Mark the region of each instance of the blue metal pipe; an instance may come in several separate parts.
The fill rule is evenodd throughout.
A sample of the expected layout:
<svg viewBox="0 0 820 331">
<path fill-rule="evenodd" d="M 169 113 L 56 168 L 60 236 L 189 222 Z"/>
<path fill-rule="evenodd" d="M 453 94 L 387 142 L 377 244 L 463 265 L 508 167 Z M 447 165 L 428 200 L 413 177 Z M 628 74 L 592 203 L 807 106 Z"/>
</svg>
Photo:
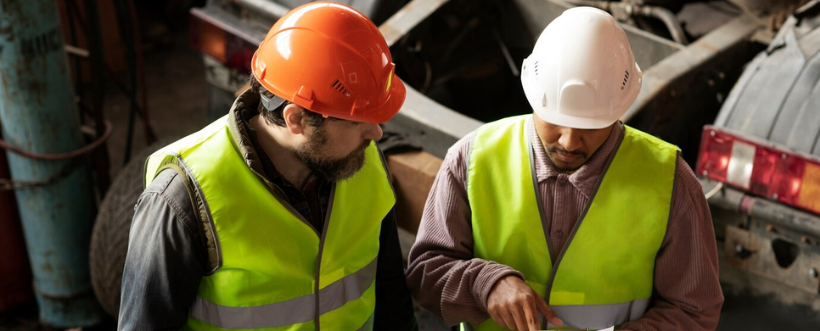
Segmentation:
<svg viewBox="0 0 820 331">
<path fill-rule="evenodd" d="M 103 315 L 91 289 L 88 264 L 89 243 L 95 208 L 90 175 L 84 159 L 57 161 L 47 161 L 31 159 L 7 152 L 12 179 L 20 181 L 42 181 L 69 168 L 66 176 L 49 184 L 15 191 L 34 277 L 34 285 L 42 323 L 61 328 L 90 326 L 101 322 Z M 0 99 L 0 128 L 6 141 L 13 146 L 37 153 L 61 153 L 75 150 L 83 145 L 61 33 L 58 9 L 53 0 L 27 0 L 23 1 L 0 1 Z M 69 167 L 70 162 L 77 166 Z"/>
</svg>

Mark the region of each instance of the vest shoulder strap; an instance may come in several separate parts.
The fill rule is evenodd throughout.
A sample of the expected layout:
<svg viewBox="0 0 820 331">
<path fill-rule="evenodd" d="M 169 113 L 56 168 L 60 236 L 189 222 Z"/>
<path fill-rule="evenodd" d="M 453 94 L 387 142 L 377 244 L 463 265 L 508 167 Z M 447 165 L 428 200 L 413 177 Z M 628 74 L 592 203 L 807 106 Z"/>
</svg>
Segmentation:
<svg viewBox="0 0 820 331">
<path fill-rule="evenodd" d="M 194 220 L 200 235 L 202 243 L 206 249 L 208 260 L 208 271 L 206 275 L 214 274 L 221 266 L 221 258 L 216 241 L 215 231 L 213 222 L 205 206 L 205 203 L 201 196 L 196 179 L 178 155 L 166 155 L 160 165 L 156 173 L 157 175 L 164 170 L 168 169 L 175 172 L 177 176 L 182 182 L 186 190 L 188 201 L 193 211 Z"/>
</svg>

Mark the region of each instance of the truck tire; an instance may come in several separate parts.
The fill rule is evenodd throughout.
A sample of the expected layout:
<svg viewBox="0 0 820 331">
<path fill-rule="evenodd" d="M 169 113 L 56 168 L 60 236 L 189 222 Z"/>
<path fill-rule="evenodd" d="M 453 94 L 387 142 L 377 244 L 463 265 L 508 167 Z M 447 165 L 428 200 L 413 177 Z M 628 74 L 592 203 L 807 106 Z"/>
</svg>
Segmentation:
<svg viewBox="0 0 820 331">
<path fill-rule="evenodd" d="M 93 289 L 100 304 L 109 315 L 117 320 L 120 303 L 120 295 L 122 275 L 128 246 L 128 238 L 135 205 L 139 196 L 143 191 L 143 181 L 144 161 L 150 154 L 173 141 L 167 139 L 151 145 L 133 155 L 131 160 L 120 172 L 109 189 L 100 206 L 93 230 L 90 246 L 90 274 Z"/>
</svg>

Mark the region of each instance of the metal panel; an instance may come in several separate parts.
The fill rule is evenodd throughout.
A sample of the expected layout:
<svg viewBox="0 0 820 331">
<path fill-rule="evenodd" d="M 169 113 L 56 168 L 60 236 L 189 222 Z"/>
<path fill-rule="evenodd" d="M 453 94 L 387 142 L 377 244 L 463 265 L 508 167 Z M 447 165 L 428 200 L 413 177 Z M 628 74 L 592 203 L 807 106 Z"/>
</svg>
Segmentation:
<svg viewBox="0 0 820 331">
<path fill-rule="evenodd" d="M 820 29 L 817 29 L 817 26 L 812 27 L 807 21 L 803 21 L 799 26 L 794 29 L 798 31 L 798 35 L 800 35 L 799 40 L 801 50 L 806 57 L 811 57 L 820 51 Z M 806 30 L 809 32 L 803 33 L 799 32 L 802 30 Z"/>
<path fill-rule="evenodd" d="M 719 191 L 708 199 L 712 211 L 719 209 L 746 216 L 750 216 L 760 222 L 780 227 L 789 232 L 803 236 L 809 236 L 814 240 L 820 240 L 820 216 L 763 198 L 748 195 L 744 192 L 734 188 L 723 186 Z M 699 179 L 704 188 L 716 183 L 709 179 Z"/>
<path fill-rule="evenodd" d="M 243 7 L 244 7 L 267 18 L 272 20 L 276 20 L 284 15 L 291 9 L 289 8 L 278 3 L 279 2 L 264 0 L 237 0 L 236 3 Z M 304 1 L 305 3 L 308 1 Z"/>
<path fill-rule="evenodd" d="M 395 3 L 397 1 L 383 0 L 330 0 L 328 1 L 336 2 L 348 5 L 358 10 L 370 18 L 374 19 L 381 14 L 379 10 L 390 2 Z M 313 0 L 251 0 L 257 2 L 267 2 L 274 3 L 274 6 L 282 8 L 294 8 L 315 1 Z M 281 11 L 281 9 L 277 9 L 276 12 Z M 245 2 L 245 0 L 241 0 L 240 1 Z"/>
<path fill-rule="evenodd" d="M 796 130 L 805 130 L 800 132 L 805 132 L 809 137 L 814 132 L 815 138 L 810 153 L 819 157 L 820 157 L 820 84 L 818 84 L 811 98 L 807 102 L 805 106 L 805 113 L 804 120 L 800 122 Z"/>
<path fill-rule="evenodd" d="M 818 274 L 820 267 L 820 253 L 810 249 L 804 244 L 790 244 L 797 248 L 796 258 L 786 266 L 779 264 L 774 246 L 776 237 L 770 238 L 732 226 L 728 226 L 727 231 L 725 250 L 727 261 L 733 266 L 795 287 L 807 292 L 817 294 L 820 289 L 820 278 Z"/>
<path fill-rule="evenodd" d="M 735 107 L 743 93 L 745 89 L 750 83 L 757 72 L 756 70 L 751 70 L 751 68 L 758 68 L 766 59 L 766 53 L 764 52 L 759 54 L 751 61 L 747 65 L 748 70 L 744 70 L 734 86 L 733 86 L 724 103 L 714 123 L 715 126 L 726 127 L 728 121 L 735 109 Z"/>
<path fill-rule="evenodd" d="M 723 96 L 727 94 L 743 71 L 739 63 L 746 63 L 761 49 L 759 45 L 749 42 L 749 38 L 761 27 L 752 17 L 744 15 L 734 19 L 699 39 L 682 50 L 666 58 L 651 68 L 645 69 L 643 77 L 643 85 L 637 99 L 622 118 L 632 126 L 661 138 L 680 147 L 684 158 L 691 166 L 696 161 L 701 131 L 704 125 L 712 122 L 723 104 Z"/>
<path fill-rule="evenodd" d="M 780 112 L 772 130 L 771 141 L 782 144 L 789 148 L 806 153 L 811 153 L 817 134 L 820 130 L 820 84 L 816 84 L 820 78 L 820 56 L 815 56 L 809 63 Z"/>
<path fill-rule="evenodd" d="M 413 0 L 391 16 L 388 20 L 379 26 L 379 29 L 383 35 L 389 47 L 392 47 L 394 43 L 401 38 L 422 21 L 429 17 L 434 11 L 450 0 Z"/>
<path fill-rule="evenodd" d="M 637 100 L 622 118 L 627 121 L 647 107 L 669 88 L 673 88 L 673 83 L 680 81 L 686 76 L 695 74 L 695 69 L 706 65 L 717 58 L 732 60 L 727 55 L 761 27 L 751 17 L 741 16 L 710 33 L 686 47 L 680 52 L 668 57 L 653 67 L 644 69 L 643 85 Z M 677 86 L 678 90 L 685 90 L 687 86 Z M 638 53 L 641 50 L 634 47 Z"/>
<path fill-rule="evenodd" d="M 260 26 L 256 26 L 245 24 L 250 22 L 242 21 L 233 15 L 224 11 L 218 7 L 209 7 L 200 8 L 192 8 L 190 11 L 191 14 L 215 26 L 252 44 L 259 45 L 264 38 L 270 25 L 265 29 Z"/>
<path fill-rule="evenodd" d="M 768 139 L 772 142 L 796 151 L 820 156 L 820 150 L 817 146 L 820 141 L 820 81 L 820 29 L 812 26 L 806 22 L 802 25 L 793 16 L 787 22 L 767 51 L 761 53 L 747 67 L 741 78 L 733 89 L 722 109 L 715 124 L 742 132 L 759 138 Z"/>
<path fill-rule="evenodd" d="M 810 58 L 779 111 L 771 132 L 770 138 L 773 142 L 783 144 L 788 147 L 804 152 L 810 152 L 813 139 L 806 139 L 806 133 L 817 132 L 820 127 L 820 121 L 815 120 L 811 123 L 800 123 L 807 121 L 811 121 L 817 110 L 807 109 L 805 106 L 809 98 L 816 89 L 816 85 L 820 77 L 820 56 L 808 54 Z M 820 39 L 820 28 L 800 39 L 800 45 L 817 44 Z M 803 126 L 800 131 L 796 130 L 799 126 Z"/>
<path fill-rule="evenodd" d="M 738 102 L 728 119 L 726 127 L 762 138 L 769 138 L 772 126 L 786 97 L 793 87 L 805 64 L 806 60 L 797 44 L 796 37 L 792 31 L 787 31 L 780 37 L 785 38 L 785 43 L 782 47 L 771 52 L 767 59 L 758 67 L 754 68 L 757 72 L 739 97 Z"/>
<path fill-rule="evenodd" d="M 394 118 L 384 124 L 385 130 L 401 133 L 411 143 L 421 146 L 430 153 L 441 158 L 445 156 L 448 148 L 453 145 L 456 141 L 479 127 L 483 123 L 448 108 L 423 95 L 405 83 L 407 90 L 407 95 L 404 105 Z"/>
</svg>

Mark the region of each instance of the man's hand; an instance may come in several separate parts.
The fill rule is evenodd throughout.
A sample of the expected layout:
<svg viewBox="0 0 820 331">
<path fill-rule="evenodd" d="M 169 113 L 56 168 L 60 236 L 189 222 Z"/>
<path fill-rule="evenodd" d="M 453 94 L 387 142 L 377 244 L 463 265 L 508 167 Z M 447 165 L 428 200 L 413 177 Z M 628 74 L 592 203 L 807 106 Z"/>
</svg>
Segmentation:
<svg viewBox="0 0 820 331">
<path fill-rule="evenodd" d="M 540 330 L 540 325 L 537 313 L 538 311 L 551 323 L 558 326 L 564 325 L 563 323 L 548 306 L 544 299 L 524 282 L 524 281 L 515 275 L 509 275 L 500 279 L 492 288 L 488 297 L 488 311 L 492 319 L 499 325 L 509 329 L 522 331 L 531 330 Z"/>
</svg>

